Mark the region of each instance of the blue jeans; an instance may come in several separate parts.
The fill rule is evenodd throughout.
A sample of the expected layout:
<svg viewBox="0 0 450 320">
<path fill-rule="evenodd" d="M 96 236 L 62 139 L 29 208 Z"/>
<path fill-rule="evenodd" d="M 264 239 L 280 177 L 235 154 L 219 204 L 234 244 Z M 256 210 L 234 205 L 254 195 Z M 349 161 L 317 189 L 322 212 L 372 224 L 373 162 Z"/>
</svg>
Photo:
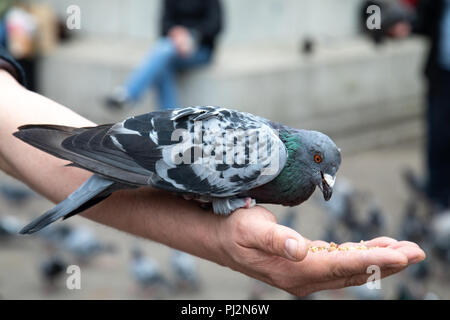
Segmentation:
<svg viewBox="0 0 450 320">
<path fill-rule="evenodd" d="M 189 57 L 180 57 L 177 53 L 176 49 L 171 39 L 167 38 L 162 38 L 157 42 L 155 47 L 151 50 L 141 64 L 131 75 L 124 86 L 127 91 L 128 97 L 131 101 L 137 101 L 142 95 L 147 88 L 156 87 L 158 92 L 159 104 L 160 108 L 165 109 L 170 109 L 178 107 L 175 77 L 176 72 L 186 70 L 206 64 L 210 62 L 212 54 L 211 49 L 205 47 L 201 47 Z"/>
<path fill-rule="evenodd" d="M 7 42 L 7 31 L 6 26 L 4 20 L 0 20 L 0 46 L 6 48 Z"/>
</svg>

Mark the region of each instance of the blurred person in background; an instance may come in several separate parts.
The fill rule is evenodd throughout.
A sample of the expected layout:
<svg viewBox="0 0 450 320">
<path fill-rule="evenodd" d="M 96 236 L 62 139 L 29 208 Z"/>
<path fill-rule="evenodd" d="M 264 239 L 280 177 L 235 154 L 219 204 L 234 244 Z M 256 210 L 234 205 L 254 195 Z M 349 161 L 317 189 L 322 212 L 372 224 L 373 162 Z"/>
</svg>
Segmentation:
<svg viewBox="0 0 450 320">
<path fill-rule="evenodd" d="M 421 185 L 423 192 L 427 194 L 435 210 L 440 211 L 449 207 L 450 197 L 450 0 L 404 0 L 400 1 L 369 1 L 364 5 L 365 9 L 371 4 L 380 4 L 382 25 L 381 31 L 373 33 L 393 37 L 398 39 L 406 37 L 413 33 L 425 36 L 430 40 L 430 47 L 426 60 L 424 73 L 427 81 L 427 108 L 426 112 L 427 134 L 426 163 L 427 177 Z"/>
<path fill-rule="evenodd" d="M 49 41 L 49 39 L 53 40 L 52 33 L 56 33 L 51 6 L 42 4 L 16 0 L 0 0 L 0 44 L 22 67 L 27 75 L 27 88 L 33 91 L 38 91 L 37 80 L 37 74 L 38 70 L 37 65 L 42 54 L 48 53 L 57 41 Z"/>
<path fill-rule="evenodd" d="M 0 3 L 0 46 L 5 47 L 6 47 L 7 43 L 7 30 L 5 20 L 5 16 L 8 9 L 9 9 L 13 2 L 13 0 L 2 0 Z"/>
<path fill-rule="evenodd" d="M 159 107 L 165 109 L 178 107 L 175 79 L 175 73 L 198 67 L 210 63 L 214 51 L 216 39 L 222 28 L 222 12 L 220 0 L 164 0 L 162 9 L 161 26 L 161 37 L 147 55 L 139 66 L 129 77 L 124 85 L 116 88 L 106 100 L 107 106 L 114 108 L 122 108 L 125 104 L 137 102 L 147 88 L 156 87 L 158 93 Z"/>
</svg>

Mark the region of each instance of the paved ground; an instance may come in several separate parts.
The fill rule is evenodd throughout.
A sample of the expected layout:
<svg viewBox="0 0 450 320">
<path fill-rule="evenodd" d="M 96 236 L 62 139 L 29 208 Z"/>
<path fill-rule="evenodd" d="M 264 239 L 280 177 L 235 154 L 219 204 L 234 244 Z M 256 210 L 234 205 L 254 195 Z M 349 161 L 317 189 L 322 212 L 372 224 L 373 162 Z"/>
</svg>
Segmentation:
<svg viewBox="0 0 450 320">
<path fill-rule="evenodd" d="M 146 253 L 159 262 L 168 278 L 172 277 L 168 263 L 170 252 L 168 248 L 159 244 L 141 240 L 80 218 L 75 218 L 63 223 L 80 224 L 87 226 L 93 230 L 103 239 L 113 242 L 118 248 L 118 253 L 100 257 L 88 265 L 82 267 L 82 290 L 61 289 L 50 293 L 44 290 L 37 272 L 37 266 L 45 255 L 45 249 L 41 242 L 33 238 L 21 238 L 6 242 L 0 242 L 0 298 L 36 299 L 130 299 L 149 298 L 138 291 L 135 287 L 129 273 L 130 247 L 138 241 L 143 245 Z M 388 229 L 385 234 L 395 237 L 406 197 L 406 192 L 400 177 L 401 170 L 406 166 L 421 170 L 421 159 L 420 142 L 355 154 L 347 154 L 344 149 L 343 164 L 339 174 L 351 180 L 357 188 L 374 196 L 387 214 Z M 182 293 L 175 295 L 163 295 L 159 298 L 192 299 L 247 299 L 252 281 L 245 276 L 203 260 L 196 259 L 203 286 L 201 291 L 194 294 Z M 319 238 L 324 230 L 325 215 L 317 206 L 313 200 L 298 208 L 297 230 L 304 235 L 313 239 Z M 21 208 L 12 207 L 4 202 L 0 202 L 0 215 L 13 214 L 26 220 L 49 208 L 51 204 L 38 197 L 29 204 Z M 396 283 L 402 280 L 404 275 L 398 275 L 382 281 L 384 298 L 393 298 Z M 426 286 L 443 298 L 450 298 L 449 283 L 443 283 L 437 278 Z M 318 293 L 314 298 L 352 298 L 348 291 L 340 291 Z M 278 290 L 268 290 L 264 297 L 276 299 L 290 299 L 289 295 Z M 281 217 L 285 211 L 279 207 L 269 207 Z M 0 176 L 1 181 L 10 181 L 8 177 Z M 61 288 L 66 280 L 61 279 Z"/>
</svg>

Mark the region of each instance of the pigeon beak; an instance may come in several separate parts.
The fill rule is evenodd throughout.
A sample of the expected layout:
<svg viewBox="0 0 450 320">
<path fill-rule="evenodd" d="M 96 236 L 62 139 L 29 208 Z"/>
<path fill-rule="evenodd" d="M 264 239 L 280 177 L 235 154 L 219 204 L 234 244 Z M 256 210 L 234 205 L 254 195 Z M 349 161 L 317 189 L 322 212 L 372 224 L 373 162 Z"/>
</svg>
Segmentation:
<svg viewBox="0 0 450 320">
<path fill-rule="evenodd" d="M 323 194 L 325 202 L 326 201 L 330 200 L 331 196 L 332 196 L 333 188 L 335 182 L 335 178 L 328 174 L 321 173 L 322 175 L 322 179 L 320 184 L 319 187 Z"/>
</svg>

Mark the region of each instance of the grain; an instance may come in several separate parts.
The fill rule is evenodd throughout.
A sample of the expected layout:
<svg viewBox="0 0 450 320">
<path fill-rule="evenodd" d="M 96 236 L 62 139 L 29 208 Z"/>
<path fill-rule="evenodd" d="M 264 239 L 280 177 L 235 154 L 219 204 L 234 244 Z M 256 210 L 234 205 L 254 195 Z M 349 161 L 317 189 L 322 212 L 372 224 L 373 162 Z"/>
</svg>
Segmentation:
<svg viewBox="0 0 450 320">
<path fill-rule="evenodd" d="M 363 250 L 367 250 L 375 248 L 379 248 L 377 247 L 368 247 L 364 245 L 364 241 L 362 239 L 359 244 L 360 245 L 354 246 L 342 246 L 335 244 L 337 243 L 332 242 L 327 246 L 311 246 L 309 247 L 309 251 L 316 253 L 317 252 L 321 252 L 325 251 L 329 252 L 336 251 L 344 251 Z"/>
</svg>

